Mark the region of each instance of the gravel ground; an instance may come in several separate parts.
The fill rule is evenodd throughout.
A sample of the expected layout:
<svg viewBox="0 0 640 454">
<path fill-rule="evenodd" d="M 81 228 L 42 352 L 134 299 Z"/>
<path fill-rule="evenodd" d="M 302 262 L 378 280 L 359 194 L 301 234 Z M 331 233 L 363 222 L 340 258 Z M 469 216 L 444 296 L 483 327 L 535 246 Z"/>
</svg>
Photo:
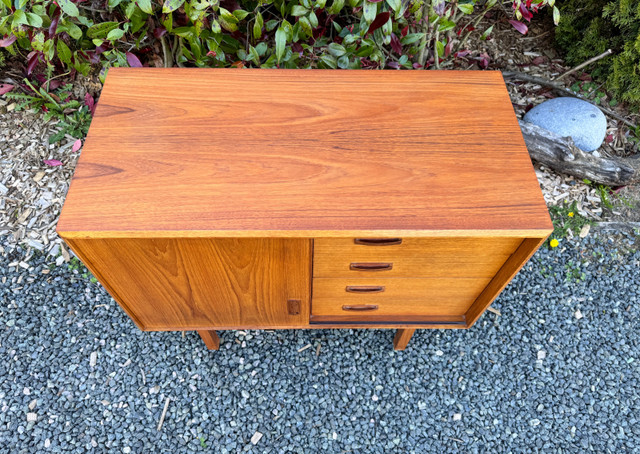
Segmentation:
<svg viewBox="0 0 640 454">
<path fill-rule="evenodd" d="M 640 256 L 637 236 L 621 234 L 617 243 L 598 235 L 551 251 L 541 250 L 493 305 L 503 314 L 486 313 L 471 330 L 424 330 L 417 333 L 404 353 L 391 350 L 392 330 L 345 330 L 224 332 L 219 352 L 207 352 L 196 333 L 141 333 L 100 287 L 64 267 L 47 268 L 48 259 L 38 255 L 30 259 L 31 270 L 7 264 L 19 261 L 17 249 L 0 259 L 0 452 L 237 452 L 600 452 L 637 452 L 640 441 L 640 288 Z M 160 432 L 157 428 L 167 397 L 170 403 Z"/>
</svg>

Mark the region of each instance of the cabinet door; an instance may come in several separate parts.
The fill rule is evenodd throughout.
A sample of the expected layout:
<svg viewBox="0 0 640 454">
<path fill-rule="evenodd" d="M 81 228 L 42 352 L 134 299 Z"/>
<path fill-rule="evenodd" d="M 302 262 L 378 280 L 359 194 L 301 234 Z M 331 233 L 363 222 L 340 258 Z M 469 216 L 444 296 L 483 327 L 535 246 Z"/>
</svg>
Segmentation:
<svg viewBox="0 0 640 454">
<path fill-rule="evenodd" d="M 309 321 L 311 258 L 311 239 L 197 239 L 81 239 L 67 240 L 70 246 L 142 330 L 176 330 L 254 328 L 281 328 L 307 326 Z"/>
</svg>

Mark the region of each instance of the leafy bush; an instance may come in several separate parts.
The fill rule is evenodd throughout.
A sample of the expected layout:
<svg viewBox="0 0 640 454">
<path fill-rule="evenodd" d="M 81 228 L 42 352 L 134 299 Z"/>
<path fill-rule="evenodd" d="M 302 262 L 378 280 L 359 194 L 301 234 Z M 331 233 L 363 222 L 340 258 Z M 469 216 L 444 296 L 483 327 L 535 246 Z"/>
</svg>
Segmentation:
<svg viewBox="0 0 640 454">
<path fill-rule="evenodd" d="M 618 99 L 640 106 L 640 2 L 636 0 L 564 0 L 560 7 L 562 18 L 556 30 L 556 39 L 559 45 L 567 51 L 566 59 L 569 64 L 576 65 L 609 49 L 614 49 L 614 55 L 601 60 L 593 65 L 591 73 L 594 77 L 606 82 L 606 86 Z"/>
<path fill-rule="evenodd" d="M 0 0 L 0 46 L 26 58 L 28 73 L 46 70 L 49 74 L 72 70 L 86 74 L 92 65 L 111 66 L 142 66 L 141 61 L 150 66 L 189 66 L 210 67 L 235 66 L 304 68 L 415 68 L 435 66 L 464 46 L 466 38 L 479 22 L 468 17 L 475 12 L 480 18 L 490 9 L 495 7 L 497 0 L 219 0 L 165 0 L 162 4 L 153 0 L 108 0 L 104 3 L 77 0 Z M 510 22 L 519 32 L 526 33 L 524 21 L 530 21 L 533 12 L 548 4 L 553 4 L 553 0 L 515 0 L 512 4 L 514 17 Z"/>
</svg>

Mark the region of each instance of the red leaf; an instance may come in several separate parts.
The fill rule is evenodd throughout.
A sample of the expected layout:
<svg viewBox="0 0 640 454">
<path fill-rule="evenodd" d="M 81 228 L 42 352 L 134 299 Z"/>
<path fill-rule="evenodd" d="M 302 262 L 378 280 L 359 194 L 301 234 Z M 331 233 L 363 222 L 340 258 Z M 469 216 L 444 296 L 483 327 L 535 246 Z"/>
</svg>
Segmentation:
<svg viewBox="0 0 640 454">
<path fill-rule="evenodd" d="M 10 35 L 10 36 L 1 40 L 0 41 L 0 47 L 7 47 L 14 43 L 17 39 L 18 38 L 14 35 Z"/>
<path fill-rule="evenodd" d="M 0 95 L 2 95 L 10 91 L 14 88 L 14 85 L 8 84 L 0 84 Z"/>
<path fill-rule="evenodd" d="M 406 36 L 408 32 L 409 26 L 407 25 L 406 27 L 402 29 L 401 34 L 402 37 L 405 37 Z"/>
<path fill-rule="evenodd" d="M 391 61 L 387 63 L 387 66 L 394 69 L 400 69 L 400 66 L 398 62 L 394 61 Z"/>
<path fill-rule="evenodd" d="M 614 139 L 613 135 L 611 134 L 610 134 L 606 136 L 605 141 L 607 143 L 612 143 Z"/>
<path fill-rule="evenodd" d="M 63 163 L 61 161 L 54 159 L 50 159 L 52 160 L 43 160 L 44 164 L 51 166 L 61 166 Z"/>
<path fill-rule="evenodd" d="M 72 147 L 72 152 L 76 152 L 81 148 L 82 144 L 82 140 L 80 139 L 79 139 L 75 141 Z"/>
<path fill-rule="evenodd" d="M 132 67 L 142 67 L 142 63 L 140 61 L 137 56 L 130 52 L 127 52 L 126 55 L 127 61 L 131 68 Z"/>
<path fill-rule="evenodd" d="M 447 57 L 451 54 L 452 46 L 452 41 L 449 41 L 445 47 L 444 49 L 445 53 L 445 57 Z"/>
<path fill-rule="evenodd" d="M 367 32 L 367 34 L 372 33 L 381 27 L 389 20 L 390 14 L 389 12 L 383 12 L 378 14 L 372 23 L 371 23 Z M 364 0 L 367 1 L 369 0 Z"/>
<path fill-rule="evenodd" d="M 413 68 L 416 69 L 422 68 L 422 65 L 416 62 L 417 63 L 413 63 Z"/>
<path fill-rule="evenodd" d="M 521 3 L 519 9 L 524 19 L 530 22 L 530 21 L 533 17 L 533 14 L 527 9 L 523 3 Z"/>
<path fill-rule="evenodd" d="M 463 51 L 458 51 L 453 54 L 453 57 L 456 58 L 461 58 L 465 57 L 471 53 L 469 50 L 461 50 Z"/>
<path fill-rule="evenodd" d="M 541 56 L 538 56 L 533 59 L 531 63 L 534 65 L 539 65 L 545 62 L 546 61 L 545 57 Z"/>
<path fill-rule="evenodd" d="M 33 71 L 39 60 L 41 53 L 42 52 L 36 51 L 29 53 L 28 58 L 27 71 L 27 75 L 30 75 Z"/>
<path fill-rule="evenodd" d="M 212 56 L 213 57 L 217 56 L 217 53 L 215 51 L 211 50 L 209 51 L 208 51 L 206 55 L 208 56 Z"/>
<path fill-rule="evenodd" d="M 158 27 L 154 29 L 153 33 L 155 37 L 159 39 L 167 33 L 167 30 L 163 27 Z"/>
<path fill-rule="evenodd" d="M 400 41 L 398 37 L 393 33 L 391 33 L 391 39 L 390 43 L 392 50 L 398 54 L 402 54 L 402 46 Z"/>
<path fill-rule="evenodd" d="M 88 93 L 87 94 L 86 92 L 84 101 L 86 106 L 88 107 L 91 114 L 92 116 L 95 112 L 95 102 L 93 97 Z"/>
<path fill-rule="evenodd" d="M 528 27 L 523 23 L 519 21 L 515 20 L 509 20 L 509 23 L 519 32 L 523 35 L 527 33 L 528 29 Z"/>
<path fill-rule="evenodd" d="M 592 78 L 589 74 L 585 73 L 581 73 L 578 77 L 579 80 L 584 81 L 591 81 L 592 79 Z"/>
<path fill-rule="evenodd" d="M 56 7 L 54 11 L 54 15 L 51 20 L 51 23 L 48 30 L 48 36 L 49 38 L 53 38 L 56 33 L 57 28 L 61 15 L 58 7 Z"/>
</svg>

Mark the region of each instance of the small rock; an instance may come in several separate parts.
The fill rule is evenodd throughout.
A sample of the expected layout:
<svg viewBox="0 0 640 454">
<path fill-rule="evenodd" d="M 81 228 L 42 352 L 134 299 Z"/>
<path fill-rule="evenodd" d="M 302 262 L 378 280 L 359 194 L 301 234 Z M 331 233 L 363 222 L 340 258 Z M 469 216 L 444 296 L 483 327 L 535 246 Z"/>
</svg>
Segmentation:
<svg viewBox="0 0 640 454">
<path fill-rule="evenodd" d="M 124 454 L 128 454 L 131 453 L 131 448 L 127 446 L 123 448 L 123 452 Z"/>
<path fill-rule="evenodd" d="M 579 320 L 579 319 L 583 318 L 583 315 L 580 310 L 577 310 L 574 314 L 575 318 Z"/>
<path fill-rule="evenodd" d="M 27 422 L 33 422 L 37 421 L 37 414 L 32 412 L 28 412 L 30 413 L 27 413 Z"/>
<path fill-rule="evenodd" d="M 28 387 L 24 387 L 23 392 L 23 394 L 28 395 L 32 394 L 31 393 L 30 389 Z"/>
<path fill-rule="evenodd" d="M 95 351 L 90 354 L 90 367 L 95 367 L 95 366 L 97 362 L 97 351 L 96 353 Z"/>
<path fill-rule="evenodd" d="M 46 440 L 45 438 L 44 446 L 45 448 L 49 448 L 51 444 L 51 442 L 49 438 L 47 438 Z"/>
<path fill-rule="evenodd" d="M 546 358 L 546 352 L 544 350 L 540 350 L 539 352 L 538 350 L 537 356 L 538 360 L 542 360 Z"/>
<path fill-rule="evenodd" d="M 453 421 L 460 421 L 462 417 L 463 416 L 459 413 L 457 413 L 453 415 Z"/>
<path fill-rule="evenodd" d="M 251 438 L 251 442 L 254 446 L 255 445 L 259 442 L 263 435 L 263 434 L 257 431 L 256 431 L 252 437 Z"/>
<path fill-rule="evenodd" d="M 546 129 L 563 137 L 571 137 L 577 147 L 587 152 L 591 152 L 599 148 L 605 138 L 607 125 L 606 117 L 597 107 L 585 101 L 576 98 L 566 97 L 561 97 L 548 100 L 534 107 L 524 116 L 524 120 Z"/>
<path fill-rule="evenodd" d="M 37 399 L 35 399 L 31 401 L 28 406 L 29 410 L 33 410 L 36 407 L 37 403 Z"/>
</svg>

